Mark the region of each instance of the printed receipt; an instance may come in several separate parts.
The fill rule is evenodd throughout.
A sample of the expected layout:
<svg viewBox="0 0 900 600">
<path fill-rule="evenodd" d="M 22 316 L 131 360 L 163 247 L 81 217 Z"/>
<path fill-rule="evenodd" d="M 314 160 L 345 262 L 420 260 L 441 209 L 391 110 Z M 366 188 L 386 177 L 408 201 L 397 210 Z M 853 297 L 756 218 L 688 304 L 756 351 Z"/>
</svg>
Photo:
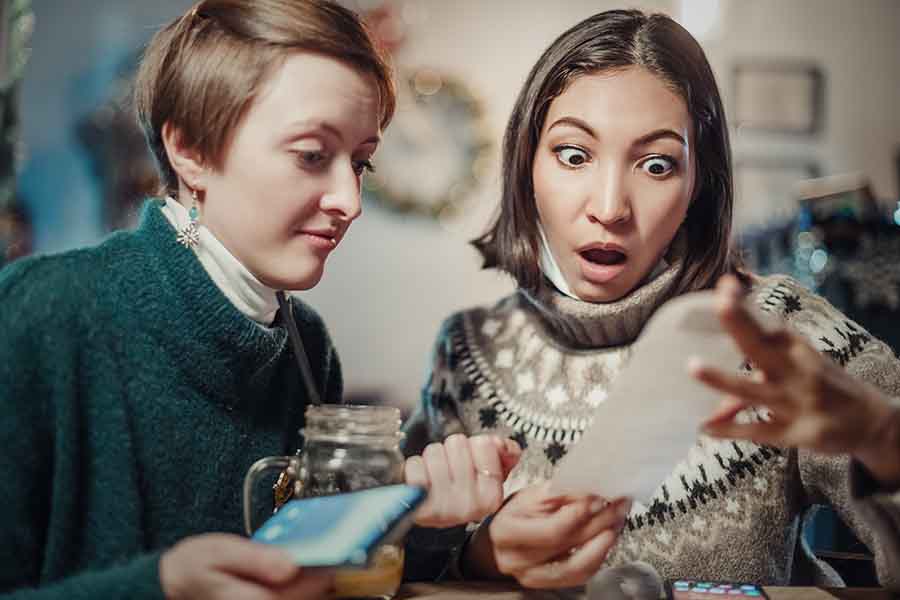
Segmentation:
<svg viewBox="0 0 900 600">
<path fill-rule="evenodd" d="M 592 424 L 561 461 L 551 482 L 551 490 L 561 493 L 593 493 L 609 498 L 628 496 L 645 503 L 690 450 L 697 438 L 700 425 L 711 415 L 722 399 L 722 394 L 696 381 L 687 371 L 687 360 L 694 355 L 706 364 L 733 372 L 738 370 L 744 359 L 735 342 L 723 329 L 715 313 L 713 291 L 704 291 L 681 296 L 666 303 L 652 317 L 635 343 L 629 362 L 613 383 L 607 399 L 596 411 Z M 748 305 L 753 316 L 765 327 L 777 324 L 776 318 Z"/>
</svg>

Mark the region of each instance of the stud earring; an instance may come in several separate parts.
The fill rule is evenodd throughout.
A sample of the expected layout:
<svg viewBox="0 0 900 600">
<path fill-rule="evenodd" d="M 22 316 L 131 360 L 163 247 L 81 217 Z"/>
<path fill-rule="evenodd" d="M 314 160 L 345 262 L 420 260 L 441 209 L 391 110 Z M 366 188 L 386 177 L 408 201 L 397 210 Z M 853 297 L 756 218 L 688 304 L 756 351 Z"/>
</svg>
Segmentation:
<svg viewBox="0 0 900 600">
<path fill-rule="evenodd" d="M 198 218 L 199 212 L 197 206 L 197 192 L 194 188 L 191 193 L 192 200 L 192 204 L 189 210 L 189 215 L 190 221 L 178 233 L 176 241 L 187 248 L 194 249 L 199 243 L 199 237 Z"/>
</svg>

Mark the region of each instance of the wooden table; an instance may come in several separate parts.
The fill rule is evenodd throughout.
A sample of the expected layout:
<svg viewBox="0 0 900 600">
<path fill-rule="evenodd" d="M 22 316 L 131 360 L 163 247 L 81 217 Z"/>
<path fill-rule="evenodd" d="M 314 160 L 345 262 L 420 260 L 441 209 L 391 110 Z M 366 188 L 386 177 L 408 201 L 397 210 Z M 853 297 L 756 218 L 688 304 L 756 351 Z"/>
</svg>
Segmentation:
<svg viewBox="0 0 900 600">
<path fill-rule="evenodd" d="M 396 599 L 437 600 L 466 600 L 473 597 L 491 600 L 558 600 L 564 597 L 568 597 L 552 591 L 526 590 L 506 584 L 474 582 L 454 583 L 436 584 L 407 584 L 402 587 Z M 894 597 L 890 593 L 879 589 L 845 588 L 777 587 L 766 587 L 765 590 L 772 600 L 834 600 L 887 600 Z"/>
</svg>

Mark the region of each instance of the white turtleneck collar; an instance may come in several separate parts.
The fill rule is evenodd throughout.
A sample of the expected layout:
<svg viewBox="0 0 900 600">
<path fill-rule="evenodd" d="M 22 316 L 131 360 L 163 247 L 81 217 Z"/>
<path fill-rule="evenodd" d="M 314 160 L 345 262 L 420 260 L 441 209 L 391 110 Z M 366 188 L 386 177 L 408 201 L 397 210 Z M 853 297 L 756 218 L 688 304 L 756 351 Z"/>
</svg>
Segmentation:
<svg viewBox="0 0 900 600">
<path fill-rule="evenodd" d="M 559 292 L 575 300 L 582 300 L 570 288 L 551 250 L 544 230 L 542 225 L 539 221 L 537 224 L 540 240 L 540 268 L 545 277 L 550 281 Z M 651 282 L 655 279 L 667 269 L 669 265 L 663 257 L 651 272 L 641 283 L 641 285 Z"/>
<path fill-rule="evenodd" d="M 273 322 L 278 306 L 276 291 L 261 283 L 204 225 L 198 223 L 199 235 L 199 243 L 194 249 L 195 254 L 213 281 L 238 310 L 254 321 L 267 326 Z M 167 197 L 161 211 L 177 231 L 181 231 L 190 221 L 188 210 L 173 198 Z"/>
</svg>

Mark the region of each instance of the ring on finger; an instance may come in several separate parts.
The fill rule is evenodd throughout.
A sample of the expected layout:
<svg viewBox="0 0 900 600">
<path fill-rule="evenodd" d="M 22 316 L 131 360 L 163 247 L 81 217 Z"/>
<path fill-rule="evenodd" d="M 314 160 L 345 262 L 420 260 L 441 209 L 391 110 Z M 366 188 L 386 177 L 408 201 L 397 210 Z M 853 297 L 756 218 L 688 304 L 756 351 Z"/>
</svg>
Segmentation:
<svg viewBox="0 0 900 600">
<path fill-rule="evenodd" d="M 481 468 L 476 470 L 477 474 L 488 478 L 500 480 L 502 478 L 501 474 L 495 473 L 488 469 Z"/>
</svg>

